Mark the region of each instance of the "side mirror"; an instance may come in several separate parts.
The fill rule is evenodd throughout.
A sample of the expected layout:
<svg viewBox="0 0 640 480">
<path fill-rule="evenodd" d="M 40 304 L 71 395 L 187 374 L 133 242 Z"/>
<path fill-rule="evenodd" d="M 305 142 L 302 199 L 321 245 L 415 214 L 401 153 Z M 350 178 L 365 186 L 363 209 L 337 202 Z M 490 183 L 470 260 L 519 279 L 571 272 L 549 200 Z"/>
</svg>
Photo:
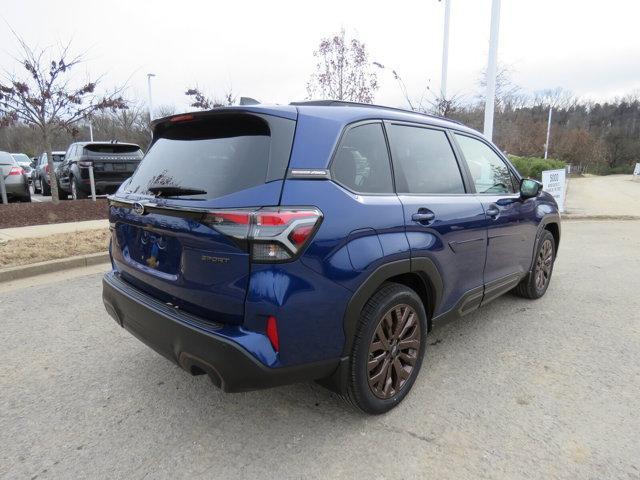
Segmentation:
<svg viewBox="0 0 640 480">
<path fill-rule="evenodd" d="M 542 184 L 536 180 L 527 178 L 522 180 L 520 186 L 520 193 L 523 198 L 532 198 L 537 196 L 542 189 Z"/>
</svg>

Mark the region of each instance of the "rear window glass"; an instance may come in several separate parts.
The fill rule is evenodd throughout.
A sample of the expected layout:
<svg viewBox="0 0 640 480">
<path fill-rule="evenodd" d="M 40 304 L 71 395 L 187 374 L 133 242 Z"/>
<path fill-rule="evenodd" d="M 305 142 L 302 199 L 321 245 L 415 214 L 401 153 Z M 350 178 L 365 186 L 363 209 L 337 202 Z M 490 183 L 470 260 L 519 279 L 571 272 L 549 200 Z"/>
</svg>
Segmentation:
<svg viewBox="0 0 640 480">
<path fill-rule="evenodd" d="M 133 153 L 138 153 L 142 155 L 141 149 L 136 145 L 129 145 L 107 144 L 95 144 L 93 145 L 88 145 L 84 147 L 85 151 L 92 153 L 116 154 Z"/>
<path fill-rule="evenodd" d="M 31 160 L 27 155 L 23 154 L 12 154 L 12 155 L 18 163 L 19 162 L 25 163 L 29 163 L 32 161 Z"/>
<path fill-rule="evenodd" d="M 352 128 L 344 135 L 332 164 L 332 178 L 354 192 L 379 194 L 384 193 L 393 193 L 393 187 L 388 153 L 381 124 L 377 123 L 371 123 Z"/>
<path fill-rule="evenodd" d="M 251 115 L 222 115 L 218 118 L 175 124 L 165 128 L 144 157 L 126 190 L 131 193 L 147 194 L 151 186 L 164 186 L 206 191 L 206 194 L 189 195 L 188 198 L 216 198 L 265 183 L 268 175 L 272 134 L 266 121 L 259 117 Z M 292 127 L 287 134 L 293 137 Z M 293 138 L 288 138 L 289 149 Z"/>
<path fill-rule="evenodd" d="M 0 164 L 5 165 L 13 165 L 16 163 L 14 159 L 9 153 L 1 152 L 0 153 Z"/>
</svg>

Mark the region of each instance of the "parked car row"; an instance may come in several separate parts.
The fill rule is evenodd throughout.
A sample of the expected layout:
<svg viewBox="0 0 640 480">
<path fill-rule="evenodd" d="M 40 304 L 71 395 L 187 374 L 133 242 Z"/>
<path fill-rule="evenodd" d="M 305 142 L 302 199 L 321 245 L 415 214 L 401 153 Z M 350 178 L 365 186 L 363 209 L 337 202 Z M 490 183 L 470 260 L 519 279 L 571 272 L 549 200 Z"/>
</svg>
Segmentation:
<svg viewBox="0 0 640 480">
<path fill-rule="evenodd" d="M 112 141 L 110 142 L 77 142 L 70 145 L 66 151 L 53 151 L 54 178 L 57 183 L 60 199 L 79 199 L 86 198 L 91 194 L 90 171 L 92 166 L 96 195 L 114 193 L 123 182 L 132 175 L 143 157 L 143 153 L 139 145 Z M 3 169 L 3 173 L 16 178 L 11 178 L 12 192 L 8 199 L 18 198 L 25 201 L 30 201 L 29 183 L 33 186 L 34 193 L 39 193 L 46 197 L 51 195 L 51 181 L 47 153 L 43 153 L 32 160 L 26 154 L 1 152 L 7 167 Z M 18 180 L 26 186 L 26 193 L 17 186 Z M 20 167 L 20 173 L 16 170 L 10 170 L 15 166 Z"/>
</svg>

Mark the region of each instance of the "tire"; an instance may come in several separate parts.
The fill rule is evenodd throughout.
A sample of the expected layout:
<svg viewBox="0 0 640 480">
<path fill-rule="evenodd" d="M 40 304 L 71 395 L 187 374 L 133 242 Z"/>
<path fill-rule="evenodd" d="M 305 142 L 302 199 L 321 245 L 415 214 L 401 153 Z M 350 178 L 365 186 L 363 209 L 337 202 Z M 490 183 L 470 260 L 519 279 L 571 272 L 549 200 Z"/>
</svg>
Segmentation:
<svg viewBox="0 0 640 480">
<path fill-rule="evenodd" d="M 41 178 L 41 192 L 42 196 L 51 196 L 51 189 L 49 185 Z"/>
<path fill-rule="evenodd" d="M 37 182 L 35 177 L 33 183 L 33 188 L 34 194 L 38 194 L 41 193 L 41 188 L 36 188 Z M 41 180 L 40 181 L 41 183 Z"/>
<path fill-rule="evenodd" d="M 84 199 L 88 198 L 87 197 L 87 196 L 81 189 L 75 177 L 71 176 L 69 179 L 71 190 L 71 196 L 73 200 Z"/>
<path fill-rule="evenodd" d="M 60 200 L 67 200 L 69 199 L 69 195 L 66 191 L 62 189 L 59 183 L 58 184 L 58 196 Z"/>
<path fill-rule="evenodd" d="M 398 405 L 409 392 L 420 370 L 426 346 L 427 321 L 424 305 L 416 292 L 406 286 L 394 283 L 384 283 L 368 301 L 363 308 L 357 329 L 350 358 L 348 386 L 346 394 L 347 398 L 355 407 L 368 414 L 383 414 Z"/>
<path fill-rule="evenodd" d="M 21 198 L 21 202 L 24 202 L 29 203 L 32 201 L 31 198 L 31 194 L 30 189 L 28 183 L 26 188 L 25 195 Z"/>
<path fill-rule="evenodd" d="M 515 294 L 521 297 L 531 299 L 536 299 L 540 298 L 545 294 L 551 280 L 555 258 L 556 248 L 554 236 L 548 230 L 544 230 L 541 235 L 536 246 L 533 270 L 514 290 Z"/>
</svg>

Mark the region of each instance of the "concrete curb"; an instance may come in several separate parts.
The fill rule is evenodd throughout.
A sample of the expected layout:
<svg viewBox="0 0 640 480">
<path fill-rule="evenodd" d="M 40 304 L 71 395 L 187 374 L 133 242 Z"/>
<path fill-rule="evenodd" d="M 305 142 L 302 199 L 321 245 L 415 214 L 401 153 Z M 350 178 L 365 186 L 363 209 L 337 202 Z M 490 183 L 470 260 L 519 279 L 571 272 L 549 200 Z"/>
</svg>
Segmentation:
<svg viewBox="0 0 640 480">
<path fill-rule="evenodd" d="M 0 283 L 58 271 L 75 268 L 91 266 L 109 262 L 109 256 L 108 252 L 99 252 L 99 253 L 77 256 L 25 265 L 0 269 Z"/>
<path fill-rule="evenodd" d="M 640 216 L 630 215 L 605 215 L 571 214 L 562 214 L 561 220 L 588 220 L 603 221 L 610 220 L 631 221 L 635 221 L 640 220 Z"/>
</svg>

